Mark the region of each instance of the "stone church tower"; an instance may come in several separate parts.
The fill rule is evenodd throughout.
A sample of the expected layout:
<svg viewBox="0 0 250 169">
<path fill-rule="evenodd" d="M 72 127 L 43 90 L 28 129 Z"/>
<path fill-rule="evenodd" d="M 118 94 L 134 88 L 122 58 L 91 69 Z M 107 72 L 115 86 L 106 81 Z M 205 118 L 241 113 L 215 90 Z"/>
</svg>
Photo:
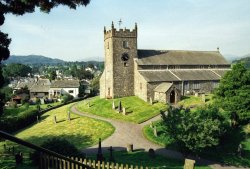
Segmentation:
<svg viewBox="0 0 250 169">
<path fill-rule="evenodd" d="M 114 25 L 112 21 L 111 30 L 107 31 L 104 27 L 104 38 L 105 60 L 104 71 L 101 77 L 100 82 L 100 98 L 115 98 L 134 95 L 134 58 L 137 58 L 137 26 L 135 23 L 135 28 L 132 30 L 126 29 L 121 29 L 117 30 Z"/>
</svg>

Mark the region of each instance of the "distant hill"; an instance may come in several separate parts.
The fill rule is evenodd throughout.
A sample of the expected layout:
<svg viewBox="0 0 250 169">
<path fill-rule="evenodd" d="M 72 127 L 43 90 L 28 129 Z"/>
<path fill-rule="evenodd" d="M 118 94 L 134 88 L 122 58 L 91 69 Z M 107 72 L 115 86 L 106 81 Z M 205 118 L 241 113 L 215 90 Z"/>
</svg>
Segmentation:
<svg viewBox="0 0 250 169">
<path fill-rule="evenodd" d="M 23 56 L 11 55 L 7 60 L 2 63 L 6 63 L 5 64 L 13 63 L 30 64 L 30 65 L 41 64 L 53 65 L 63 63 L 65 63 L 65 61 L 58 59 L 54 59 L 47 57 L 39 55 L 31 55 Z"/>
<path fill-rule="evenodd" d="M 235 55 L 229 54 L 225 54 L 223 55 L 228 62 L 233 63 L 231 62 L 235 60 L 240 57 Z"/>
<path fill-rule="evenodd" d="M 232 63 L 236 63 L 243 62 L 244 63 L 246 68 L 249 69 L 250 69 L 250 54 L 248 54 L 239 59 L 232 61 Z"/>
</svg>

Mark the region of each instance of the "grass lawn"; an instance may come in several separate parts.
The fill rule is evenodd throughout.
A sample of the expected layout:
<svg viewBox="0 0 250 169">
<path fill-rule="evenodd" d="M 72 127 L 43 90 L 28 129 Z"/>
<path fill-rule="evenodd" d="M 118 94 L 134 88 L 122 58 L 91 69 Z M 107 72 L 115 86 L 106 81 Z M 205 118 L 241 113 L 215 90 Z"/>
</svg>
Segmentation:
<svg viewBox="0 0 250 169">
<path fill-rule="evenodd" d="M 44 114 L 41 118 L 41 122 L 32 125 L 15 134 L 15 136 L 29 142 L 33 143 L 37 145 L 41 145 L 44 141 L 51 138 L 56 137 L 64 138 L 73 144 L 79 149 L 81 149 L 97 144 L 99 138 L 105 139 L 113 133 L 115 129 L 112 125 L 106 122 L 100 121 L 85 117 L 80 117 L 71 113 L 71 121 L 66 120 L 69 107 L 73 105 L 71 104 L 64 106 L 57 109 L 52 110 Z M 19 146 L 11 142 L 7 141 L 5 143 L 9 147 L 16 146 L 16 151 L 20 151 L 26 153 L 30 152 L 30 150 L 22 146 Z M 0 152 L 3 152 L 3 142 L 0 142 Z M 58 122 L 54 125 L 54 117 L 55 115 Z M 3 167 L 0 162 L 0 168 Z"/>
<path fill-rule="evenodd" d="M 213 102 L 212 100 L 213 94 L 207 94 L 205 95 L 206 103 L 204 103 L 203 104 L 202 99 L 201 97 L 197 97 L 193 95 L 187 96 L 183 96 L 181 101 L 179 102 L 178 103 L 179 106 L 187 107 L 191 107 L 200 106 L 212 103 Z"/>
<path fill-rule="evenodd" d="M 108 100 L 104 99 L 100 99 L 99 97 L 94 97 L 92 98 L 79 103 L 77 107 L 80 111 L 93 114 L 104 117 L 128 121 L 137 123 L 141 123 L 153 117 L 154 117 L 160 113 L 160 110 L 166 110 L 167 106 L 165 104 L 161 103 L 156 103 L 152 105 L 148 103 L 147 103 L 135 96 L 130 96 L 132 97 L 125 97 L 116 99 L 112 99 Z M 127 115 L 123 115 L 115 110 L 112 109 L 112 104 L 113 100 L 115 101 L 116 108 L 117 106 L 118 108 L 119 100 L 121 100 L 122 104 L 122 106 L 126 108 L 126 112 L 130 113 Z M 90 107 L 88 107 L 88 102 L 90 102 Z"/>
<path fill-rule="evenodd" d="M 115 151 L 114 154 L 115 162 L 121 164 L 128 164 L 130 168 L 130 165 L 137 166 L 151 167 L 161 169 L 183 169 L 184 163 L 184 161 L 173 159 L 167 158 L 163 156 L 157 155 L 156 154 L 155 158 L 150 158 L 148 154 L 148 152 L 140 151 L 131 152 L 121 151 Z M 195 169 L 210 169 L 210 167 L 206 166 L 198 166 L 196 165 Z M 104 154 L 106 160 L 107 159 L 108 161 L 109 157 L 109 154 Z M 96 156 L 92 156 L 94 157 L 89 157 L 95 160 L 96 158 Z"/>
</svg>

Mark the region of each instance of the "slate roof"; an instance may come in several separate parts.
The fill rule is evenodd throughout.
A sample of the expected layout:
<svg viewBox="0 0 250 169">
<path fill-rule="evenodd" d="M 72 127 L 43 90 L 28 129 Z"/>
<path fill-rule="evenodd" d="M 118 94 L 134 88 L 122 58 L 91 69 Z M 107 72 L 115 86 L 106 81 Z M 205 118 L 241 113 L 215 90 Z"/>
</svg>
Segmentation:
<svg viewBox="0 0 250 169">
<path fill-rule="evenodd" d="M 214 72 L 221 76 L 221 77 L 225 75 L 225 73 L 229 71 L 230 70 L 213 70 Z"/>
<path fill-rule="evenodd" d="M 170 89 L 173 84 L 174 83 L 169 83 L 165 82 L 163 83 L 162 83 L 155 88 L 154 91 L 158 92 L 162 92 L 165 93 Z"/>
<path fill-rule="evenodd" d="M 139 72 L 144 78 L 147 82 L 154 82 L 169 81 L 178 81 L 180 80 L 169 71 L 168 70 L 164 70 L 162 71 L 139 71 Z"/>
<path fill-rule="evenodd" d="M 30 88 L 30 92 L 41 92 L 46 93 L 44 92 L 49 92 L 50 87 L 51 83 L 49 79 L 40 79 Z"/>
<path fill-rule="evenodd" d="M 167 70 L 155 71 L 151 70 L 147 71 L 139 71 L 139 72 L 144 78 L 147 82 L 166 82 L 181 81 L 185 80 L 183 81 L 204 80 L 220 80 L 221 76 L 220 76 L 214 72 L 213 71 L 215 70 L 203 69 L 193 69 L 189 70 L 185 69 L 178 69 L 174 70 Z M 223 71 L 227 71 L 225 70 L 218 70 L 218 72 Z"/>
<path fill-rule="evenodd" d="M 81 85 L 80 84 L 78 80 L 55 80 L 57 81 L 52 81 L 51 88 L 77 88 Z"/>
<path fill-rule="evenodd" d="M 137 61 L 138 65 L 230 65 L 220 53 L 219 51 L 197 51 L 177 50 L 138 50 L 138 59 Z"/>
<path fill-rule="evenodd" d="M 34 82 L 22 82 L 18 83 L 15 87 L 15 89 L 25 88 L 23 87 L 27 86 L 29 90 L 31 87 L 32 89 L 32 86 L 36 83 Z"/>
</svg>

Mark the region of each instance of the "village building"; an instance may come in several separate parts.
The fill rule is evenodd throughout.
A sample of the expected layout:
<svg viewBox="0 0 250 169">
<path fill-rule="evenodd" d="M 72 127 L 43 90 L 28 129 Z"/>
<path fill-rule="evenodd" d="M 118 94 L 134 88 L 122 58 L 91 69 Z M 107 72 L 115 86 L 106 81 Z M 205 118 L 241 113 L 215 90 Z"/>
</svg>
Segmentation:
<svg viewBox="0 0 250 169">
<path fill-rule="evenodd" d="M 100 79 L 100 98 L 116 98 L 135 95 L 146 101 L 159 101 L 167 103 L 177 103 L 183 95 L 192 94 L 200 92 L 209 93 L 217 86 L 222 76 L 230 69 L 230 65 L 221 54 L 218 48 L 214 51 L 169 50 L 143 50 L 137 49 L 137 33 L 138 29 L 136 24 L 134 30 L 124 29 L 117 30 L 112 23 L 111 30 L 104 29 L 105 66 L 104 67 L 104 71 Z"/>
<path fill-rule="evenodd" d="M 60 96 L 61 95 L 65 94 L 69 94 L 73 96 L 75 98 L 77 98 L 78 97 L 80 84 L 78 80 L 54 80 L 56 81 L 52 81 L 49 91 L 49 98 L 56 98 Z"/>
<path fill-rule="evenodd" d="M 49 96 L 49 91 L 51 83 L 49 79 L 38 79 L 33 85 L 30 89 L 30 96 L 31 100 L 33 98 L 44 98 Z"/>
</svg>

